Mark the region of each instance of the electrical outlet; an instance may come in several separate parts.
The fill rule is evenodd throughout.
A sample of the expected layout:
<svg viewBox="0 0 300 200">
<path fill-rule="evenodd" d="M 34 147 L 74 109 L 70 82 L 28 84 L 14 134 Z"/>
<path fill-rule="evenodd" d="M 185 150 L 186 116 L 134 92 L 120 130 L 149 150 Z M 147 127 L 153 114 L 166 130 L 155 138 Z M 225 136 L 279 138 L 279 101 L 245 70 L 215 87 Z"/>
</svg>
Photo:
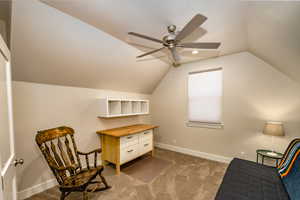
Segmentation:
<svg viewBox="0 0 300 200">
<path fill-rule="evenodd" d="M 242 151 L 241 153 L 240 151 L 241 158 L 243 158 L 244 160 L 246 153 Z"/>
</svg>

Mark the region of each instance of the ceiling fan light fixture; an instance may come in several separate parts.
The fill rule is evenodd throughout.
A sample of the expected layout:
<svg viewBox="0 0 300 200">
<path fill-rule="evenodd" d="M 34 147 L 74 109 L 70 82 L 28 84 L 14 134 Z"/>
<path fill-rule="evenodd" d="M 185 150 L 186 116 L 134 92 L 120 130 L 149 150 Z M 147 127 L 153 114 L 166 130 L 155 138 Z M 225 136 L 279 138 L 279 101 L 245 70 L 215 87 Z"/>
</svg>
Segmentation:
<svg viewBox="0 0 300 200">
<path fill-rule="evenodd" d="M 199 53 L 199 51 L 198 50 L 194 50 L 193 49 L 192 54 L 194 54 L 194 55 Z"/>
</svg>

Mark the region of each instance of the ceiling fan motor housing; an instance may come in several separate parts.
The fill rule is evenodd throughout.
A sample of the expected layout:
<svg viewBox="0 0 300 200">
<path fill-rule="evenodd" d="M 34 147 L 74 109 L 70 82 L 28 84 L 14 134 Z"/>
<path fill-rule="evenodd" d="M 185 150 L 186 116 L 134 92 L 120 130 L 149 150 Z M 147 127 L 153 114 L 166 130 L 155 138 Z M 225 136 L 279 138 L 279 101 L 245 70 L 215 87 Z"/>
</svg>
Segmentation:
<svg viewBox="0 0 300 200">
<path fill-rule="evenodd" d="M 176 32 L 176 26 L 174 25 L 169 25 L 167 28 L 169 33 L 170 34 L 163 37 L 163 42 L 164 46 L 171 48 L 175 47 L 176 46 L 175 41 L 176 35 L 175 30 Z"/>
<path fill-rule="evenodd" d="M 168 47 L 173 46 L 175 46 L 175 39 L 176 35 L 174 34 L 170 34 L 168 35 L 163 37 L 163 42 L 164 46 Z"/>
</svg>

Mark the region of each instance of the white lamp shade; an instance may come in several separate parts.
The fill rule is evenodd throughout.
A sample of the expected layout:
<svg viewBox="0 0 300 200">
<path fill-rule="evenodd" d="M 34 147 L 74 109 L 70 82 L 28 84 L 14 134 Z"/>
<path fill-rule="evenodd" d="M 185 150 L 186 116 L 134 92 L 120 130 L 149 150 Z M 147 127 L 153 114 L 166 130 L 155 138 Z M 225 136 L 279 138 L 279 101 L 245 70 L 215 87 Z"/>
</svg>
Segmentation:
<svg viewBox="0 0 300 200">
<path fill-rule="evenodd" d="M 266 122 L 264 128 L 263 133 L 267 135 L 278 136 L 283 136 L 285 135 L 283 126 L 282 122 Z"/>
</svg>

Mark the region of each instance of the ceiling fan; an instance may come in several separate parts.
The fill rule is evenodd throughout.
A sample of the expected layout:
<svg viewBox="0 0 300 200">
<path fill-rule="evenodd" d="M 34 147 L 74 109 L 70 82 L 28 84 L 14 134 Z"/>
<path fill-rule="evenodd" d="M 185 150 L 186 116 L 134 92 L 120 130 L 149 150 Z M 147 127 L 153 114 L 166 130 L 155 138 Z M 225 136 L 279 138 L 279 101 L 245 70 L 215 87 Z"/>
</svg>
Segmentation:
<svg viewBox="0 0 300 200">
<path fill-rule="evenodd" d="M 169 34 L 165 36 L 161 40 L 141 34 L 133 32 L 129 32 L 128 34 L 155 42 L 160 43 L 164 46 L 163 47 L 143 54 L 136 57 L 139 58 L 158 52 L 167 48 L 170 52 L 171 53 L 171 57 L 174 66 L 179 66 L 180 57 L 179 56 L 177 50 L 176 52 L 176 47 L 185 48 L 209 49 L 217 49 L 222 44 L 220 43 L 215 42 L 189 43 L 181 43 L 181 41 L 189 35 L 205 22 L 208 18 L 200 14 L 196 14 L 191 20 L 181 31 L 177 32 L 176 31 L 176 27 L 175 25 L 171 25 L 167 27 L 168 32 Z"/>
</svg>

